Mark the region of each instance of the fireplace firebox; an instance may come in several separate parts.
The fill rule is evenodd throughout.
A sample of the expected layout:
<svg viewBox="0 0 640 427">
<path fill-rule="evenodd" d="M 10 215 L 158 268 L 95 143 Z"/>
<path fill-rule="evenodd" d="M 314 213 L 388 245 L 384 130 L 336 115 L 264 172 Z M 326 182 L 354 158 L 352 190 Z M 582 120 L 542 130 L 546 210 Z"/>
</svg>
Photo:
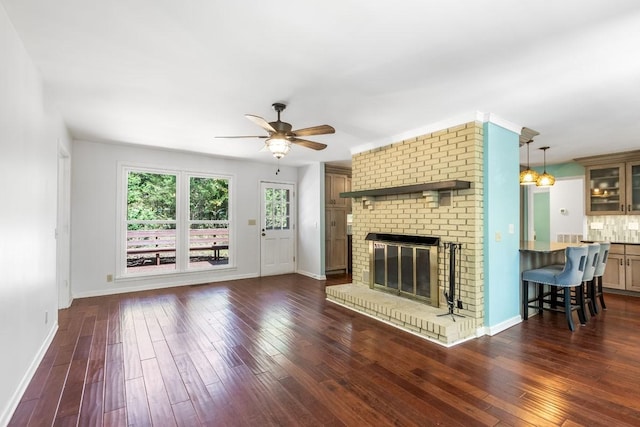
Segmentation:
<svg viewBox="0 0 640 427">
<path fill-rule="evenodd" d="M 365 240 L 369 241 L 370 267 L 369 272 L 369 284 L 371 288 L 393 293 L 400 296 L 420 300 L 438 308 L 438 249 L 440 242 L 440 238 L 431 236 L 423 236 L 377 233 L 368 233 Z"/>
</svg>

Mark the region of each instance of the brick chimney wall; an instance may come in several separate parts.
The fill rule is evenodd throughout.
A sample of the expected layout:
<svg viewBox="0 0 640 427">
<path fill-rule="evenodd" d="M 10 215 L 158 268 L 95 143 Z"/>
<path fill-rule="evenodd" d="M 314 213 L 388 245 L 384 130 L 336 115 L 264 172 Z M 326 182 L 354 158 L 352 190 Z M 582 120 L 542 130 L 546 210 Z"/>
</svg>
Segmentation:
<svg viewBox="0 0 640 427">
<path fill-rule="evenodd" d="M 483 127 L 481 122 L 470 122 L 461 125 L 402 141 L 354 155 L 352 159 L 352 191 L 364 190 L 451 180 L 463 180 L 472 182 L 470 189 L 453 191 L 450 206 L 440 205 L 437 192 L 420 193 L 370 198 L 362 197 L 353 200 L 353 283 L 369 284 L 369 245 L 365 238 L 368 232 L 439 236 L 442 241 L 462 243 L 460 291 L 458 295 L 462 301 L 464 308 L 460 313 L 476 319 L 476 325 L 482 325 L 484 316 L 483 282 Z M 446 285 L 442 260 L 443 250 L 439 250 L 439 305 L 446 309 L 446 303 L 443 293 Z"/>
</svg>

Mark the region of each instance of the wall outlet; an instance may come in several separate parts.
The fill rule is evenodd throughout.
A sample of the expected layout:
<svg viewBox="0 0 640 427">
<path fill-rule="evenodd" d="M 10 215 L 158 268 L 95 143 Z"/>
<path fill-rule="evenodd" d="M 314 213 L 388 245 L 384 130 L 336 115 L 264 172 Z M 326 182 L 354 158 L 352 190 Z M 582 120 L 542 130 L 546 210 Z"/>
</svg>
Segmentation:
<svg viewBox="0 0 640 427">
<path fill-rule="evenodd" d="M 596 230 L 603 230 L 604 228 L 604 224 L 601 222 L 591 222 L 590 227 L 591 229 Z"/>
<path fill-rule="evenodd" d="M 514 234 L 515 232 L 515 228 L 514 224 L 509 224 L 508 226 L 508 230 L 509 234 Z"/>
<path fill-rule="evenodd" d="M 628 229 L 631 230 L 639 230 L 639 223 L 637 222 L 631 222 L 629 223 L 628 224 Z"/>
<path fill-rule="evenodd" d="M 113 276 L 112 274 L 108 274 L 106 277 L 106 281 L 109 282 L 113 282 Z"/>
<path fill-rule="evenodd" d="M 495 235 L 495 240 L 496 242 L 500 242 L 502 238 L 500 232 L 496 232 Z"/>
</svg>

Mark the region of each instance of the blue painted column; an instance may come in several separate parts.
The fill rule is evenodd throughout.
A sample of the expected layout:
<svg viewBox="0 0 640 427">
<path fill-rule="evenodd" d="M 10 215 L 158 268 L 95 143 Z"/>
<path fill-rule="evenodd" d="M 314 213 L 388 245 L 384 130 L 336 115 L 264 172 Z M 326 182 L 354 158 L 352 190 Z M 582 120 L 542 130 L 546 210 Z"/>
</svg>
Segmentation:
<svg viewBox="0 0 640 427">
<path fill-rule="evenodd" d="M 489 121 L 484 123 L 484 139 L 483 143 L 484 157 L 484 193 L 483 197 L 484 207 L 484 307 L 485 311 L 484 324 L 488 332 L 499 331 L 520 321 L 519 304 L 520 300 L 519 247 L 519 214 L 520 204 L 519 173 L 519 135 L 513 131 L 504 128 Z"/>
</svg>

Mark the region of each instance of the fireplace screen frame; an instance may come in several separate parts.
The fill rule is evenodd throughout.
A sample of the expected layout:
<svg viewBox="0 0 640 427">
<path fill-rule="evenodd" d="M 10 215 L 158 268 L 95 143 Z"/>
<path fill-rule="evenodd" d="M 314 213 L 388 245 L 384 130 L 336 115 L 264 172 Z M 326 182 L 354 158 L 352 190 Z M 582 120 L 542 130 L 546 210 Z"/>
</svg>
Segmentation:
<svg viewBox="0 0 640 427">
<path fill-rule="evenodd" d="M 435 307 L 439 307 L 438 264 L 439 238 L 431 237 L 392 235 L 384 235 L 369 233 L 366 239 L 369 243 L 369 284 L 369 288 L 388 292 L 403 297 L 427 303 Z M 418 283 L 417 278 L 421 264 L 418 255 L 420 249 L 428 252 L 429 296 L 418 294 Z M 376 247 L 384 250 L 384 280 L 376 280 Z M 403 258 L 407 258 L 406 249 L 411 250 L 410 261 L 413 267 L 409 267 L 413 291 L 409 292 L 406 287 L 407 281 L 403 277 L 407 272 L 406 266 L 403 266 Z M 389 258 L 388 253 L 390 247 L 396 247 L 396 255 Z M 393 276 L 391 282 L 395 282 L 395 286 L 390 286 L 390 272 Z M 390 262 L 397 265 L 390 269 Z"/>
</svg>

